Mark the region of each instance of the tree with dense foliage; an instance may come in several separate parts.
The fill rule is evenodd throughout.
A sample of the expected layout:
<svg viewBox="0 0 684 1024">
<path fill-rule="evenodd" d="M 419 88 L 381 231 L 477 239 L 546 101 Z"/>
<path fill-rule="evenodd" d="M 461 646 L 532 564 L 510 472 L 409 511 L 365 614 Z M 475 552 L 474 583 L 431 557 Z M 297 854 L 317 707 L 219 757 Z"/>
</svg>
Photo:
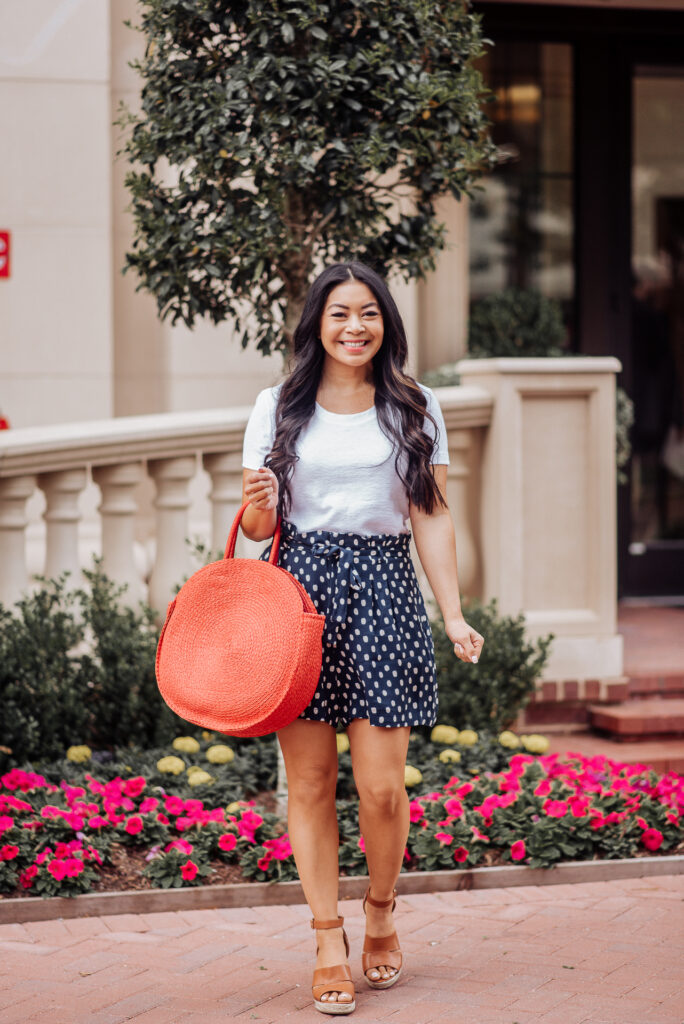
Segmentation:
<svg viewBox="0 0 684 1024">
<path fill-rule="evenodd" d="M 251 340 L 265 353 L 289 346 L 312 275 L 326 261 L 358 258 L 385 274 L 419 277 L 434 266 L 434 255 L 444 244 L 444 229 L 436 216 L 435 203 L 439 196 L 469 193 L 479 173 L 493 161 L 494 147 L 487 137 L 481 76 L 472 63 L 484 51 L 480 23 L 465 0 L 249 0 L 140 0 L 140 29 L 147 38 L 146 56 L 133 64 L 143 80 L 141 112 L 122 111 L 119 123 L 128 130 L 124 151 L 133 166 L 125 181 L 131 195 L 137 233 L 126 263 L 156 297 L 161 316 L 192 326 L 198 317 L 236 320 L 244 346 Z"/>
</svg>

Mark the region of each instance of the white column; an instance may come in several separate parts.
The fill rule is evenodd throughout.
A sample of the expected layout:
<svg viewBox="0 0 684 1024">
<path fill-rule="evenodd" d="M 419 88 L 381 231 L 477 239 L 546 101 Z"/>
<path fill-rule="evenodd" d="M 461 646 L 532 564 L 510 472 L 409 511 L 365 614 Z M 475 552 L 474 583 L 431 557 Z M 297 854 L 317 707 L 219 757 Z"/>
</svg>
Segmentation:
<svg viewBox="0 0 684 1024">
<path fill-rule="evenodd" d="M 78 526 L 81 516 L 79 505 L 79 498 L 87 483 L 87 473 L 85 468 L 79 468 L 40 474 L 38 478 L 38 485 L 45 494 L 46 506 L 44 517 L 47 526 L 46 535 L 46 552 L 45 575 L 49 578 L 55 578 L 65 572 L 69 574 L 69 586 L 78 586 L 81 581 L 81 569 L 78 550 Z"/>
<path fill-rule="evenodd" d="M 126 604 L 133 606 L 145 598 L 144 585 L 134 559 L 135 519 L 138 509 L 135 492 L 144 475 L 142 462 L 131 462 L 93 468 L 93 478 L 102 492 L 102 501 L 99 507 L 102 532 L 102 555 L 104 572 L 113 580 L 128 587 L 123 597 Z"/>
<path fill-rule="evenodd" d="M 156 496 L 153 503 L 156 509 L 156 558 L 149 585 L 149 603 L 160 616 L 164 615 L 167 605 L 173 596 L 175 588 L 192 570 L 191 559 L 187 543 L 188 535 L 188 511 L 190 504 L 189 484 L 196 471 L 196 460 L 194 456 L 155 460 L 148 463 L 148 470 L 156 485 Z"/>
<path fill-rule="evenodd" d="M 209 496 L 212 508 L 211 552 L 215 553 L 224 551 L 229 531 L 235 516 L 241 504 L 242 488 L 242 465 L 241 452 L 229 452 L 231 453 L 208 454 L 203 455 L 203 466 L 210 476 L 212 484 Z M 242 539 L 241 534 L 238 539 L 238 548 Z"/>
<path fill-rule="evenodd" d="M 468 499 L 469 469 L 468 455 L 471 442 L 471 433 L 466 429 L 449 431 L 448 442 L 450 463 L 447 469 L 447 499 L 454 524 L 457 544 L 458 577 L 461 596 L 472 596 L 478 568 L 478 555 L 469 517 Z"/>
<path fill-rule="evenodd" d="M 35 476 L 25 475 L 0 479 L 0 603 L 11 607 L 28 589 L 28 576 L 26 563 L 25 532 L 28 521 L 26 513 L 26 503 L 33 493 L 36 485 Z"/>
</svg>

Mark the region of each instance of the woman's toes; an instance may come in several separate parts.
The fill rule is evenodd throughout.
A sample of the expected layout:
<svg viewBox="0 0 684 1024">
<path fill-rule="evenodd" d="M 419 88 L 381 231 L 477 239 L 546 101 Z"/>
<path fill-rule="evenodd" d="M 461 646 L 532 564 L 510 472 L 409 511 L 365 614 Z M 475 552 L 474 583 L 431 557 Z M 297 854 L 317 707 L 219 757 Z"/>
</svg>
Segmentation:
<svg viewBox="0 0 684 1024">
<path fill-rule="evenodd" d="M 352 1000 L 352 996 L 348 993 L 340 993 L 338 997 L 338 1001 L 343 1002 L 349 1002 Z"/>
<path fill-rule="evenodd" d="M 367 972 L 367 976 L 372 980 L 378 980 L 380 977 L 380 972 L 376 969 L 372 969 Z"/>
</svg>

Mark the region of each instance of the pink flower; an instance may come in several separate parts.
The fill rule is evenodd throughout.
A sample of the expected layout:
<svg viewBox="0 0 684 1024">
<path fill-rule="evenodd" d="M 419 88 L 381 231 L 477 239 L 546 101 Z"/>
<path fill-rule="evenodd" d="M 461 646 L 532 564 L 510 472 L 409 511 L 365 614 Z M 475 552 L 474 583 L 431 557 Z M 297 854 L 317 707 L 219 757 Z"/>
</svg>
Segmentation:
<svg viewBox="0 0 684 1024">
<path fill-rule="evenodd" d="M 9 816 L 4 815 L 0 817 L 0 834 L 14 826 L 14 819 Z"/>
<path fill-rule="evenodd" d="M 129 779 L 126 781 L 123 787 L 123 791 L 127 797 L 136 797 L 140 795 L 146 786 L 146 781 L 144 777 L 140 776 Z"/>
<path fill-rule="evenodd" d="M 66 877 L 77 877 L 84 869 L 84 863 L 78 858 L 70 858 L 64 861 Z"/>
<path fill-rule="evenodd" d="M 489 837 L 485 835 L 475 826 L 471 826 L 471 831 L 475 840 L 489 843 L 490 841 Z"/>
<path fill-rule="evenodd" d="M 183 813 L 184 809 L 184 802 L 179 796 L 171 796 L 166 798 L 165 803 L 165 808 L 168 812 L 170 814 L 178 815 Z"/>
<path fill-rule="evenodd" d="M 534 791 L 534 795 L 541 797 L 547 796 L 551 791 L 551 782 L 547 779 L 542 779 Z"/>
<path fill-rule="evenodd" d="M 33 864 L 28 867 L 20 874 L 19 879 L 21 886 L 26 889 L 31 888 L 33 884 L 33 880 L 39 872 L 37 865 Z"/>
<path fill-rule="evenodd" d="M 14 859 L 19 853 L 19 847 L 15 845 L 9 845 L 5 844 L 0 850 L 0 861 L 8 861 Z"/>
<path fill-rule="evenodd" d="M 260 870 L 265 872 L 268 868 L 271 858 L 268 854 L 257 861 L 257 866 Z"/>
<path fill-rule="evenodd" d="M 544 812 L 549 816 L 559 818 L 564 817 L 568 810 L 568 802 L 563 800 L 551 800 L 549 799 L 544 802 L 543 807 Z"/>
<path fill-rule="evenodd" d="M 449 833 L 443 832 L 436 833 L 434 838 L 439 841 L 441 845 L 448 845 L 452 843 L 453 839 L 453 835 Z"/>
<path fill-rule="evenodd" d="M 193 845 L 184 839 L 178 839 L 170 842 L 165 848 L 164 853 L 176 848 L 179 852 L 189 855 L 193 852 Z"/>
<path fill-rule="evenodd" d="M 67 875 L 67 870 L 65 861 L 56 859 L 50 862 L 47 869 L 50 874 L 58 881 L 62 880 Z"/>
<path fill-rule="evenodd" d="M 410 817 L 410 821 L 413 823 L 417 823 L 421 821 L 424 815 L 424 810 L 422 804 L 416 800 L 412 800 L 409 805 Z"/>
<path fill-rule="evenodd" d="M 511 847 L 511 859 L 517 861 L 524 859 L 526 855 L 525 840 L 518 840 L 513 843 Z"/>
<path fill-rule="evenodd" d="M 453 857 L 456 862 L 461 863 L 465 862 L 468 856 L 468 851 L 464 846 L 459 846 L 454 850 Z"/>
<path fill-rule="evenodd" d="M 130 817 L 127 821 L 125 827 L 126 832 L 131 835 L 135 835 L 139 833 L 143 830 L 144 826 L 142 816 L 136 815 Z"/>
<path fill-rule="evenodd" d="M 157 819 L 161 824 L 168 825 L 170 824 L 170 819 L 164 814 L 160 812 L 156 815 Z"/>
<path fill-rule="evenodd" d="M 448 815 L 455 818 L 463 816 L 464 812 L 461 801 L 457 798 L 451 797 L 444 802 L 445 810 Z"/>
<path fill-rule="evenodd" d="M 218 842 L 218 847 L 225 852 L 229 852 L 233 850 L 237 843 L 237 839 L 235 835 L 231 833 L 226 833 L 221 836 Z"/>
<path fill-rule="evenodd" d="M 198 870 L 198 866 L 193 861 L 189 860 L 181 867 L 181 875 L 184 880 L 192 880 L 196 877 Z"/>
<path fill-rule="evenodd" d="M 360 836 L 360 837 L 358 841 L 358 846 L 361 851 L 365 853 L 366 852 L 365 841 L 363 836 Z"/>
<path fill-rule="evenodd" d="M 34 862 L 38 865 L 42 865 L 48 857 L 52 855 L 52 851 L 49 846 L 37 855 Z"/>
<path fill-rule="evenodd" d="M 263 818 L 259 815 L 252 811 L 248 810 L 242 814 L 241 823 L 254 833 L 260 825 L 263 824 Z"/>
<path fill-rule="evenodd" d="M 98 829 L 103 827 L 107 827 L 110 823 L 106 819 L 99 815 L 95 815 L 88 819 L 88 826 L 93 829 Z"/>
<path fill-rule="evenodd" d="M 651 851 L 655 851 L 659 849 L 663 842 L 664 836 L 658 829 L 652 828 L 648 828 L 643 833 L 641 837 L 641 841 L 646 848 Z"/>
<path fill-rule="evenodd" d="M 146 797 L 143 801 L 142 799 L 139 809 L 140 813 L 144 814 L 149 812 L 155 810 L 159 804 L 159 800 L 153 797 Z"/>
</svg>

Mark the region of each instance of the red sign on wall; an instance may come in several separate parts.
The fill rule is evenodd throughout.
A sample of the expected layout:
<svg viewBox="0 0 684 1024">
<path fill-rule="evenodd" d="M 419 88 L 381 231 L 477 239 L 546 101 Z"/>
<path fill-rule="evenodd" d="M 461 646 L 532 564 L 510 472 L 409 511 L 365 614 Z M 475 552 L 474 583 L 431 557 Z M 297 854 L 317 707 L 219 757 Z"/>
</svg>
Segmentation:
<svg viewBox="0 0 684 1024">
<path fill-rule="evenodd" d="M 10 274 L 10 231 L 0 231 L 0 278 L 9 278 Z"/>
</svg>

